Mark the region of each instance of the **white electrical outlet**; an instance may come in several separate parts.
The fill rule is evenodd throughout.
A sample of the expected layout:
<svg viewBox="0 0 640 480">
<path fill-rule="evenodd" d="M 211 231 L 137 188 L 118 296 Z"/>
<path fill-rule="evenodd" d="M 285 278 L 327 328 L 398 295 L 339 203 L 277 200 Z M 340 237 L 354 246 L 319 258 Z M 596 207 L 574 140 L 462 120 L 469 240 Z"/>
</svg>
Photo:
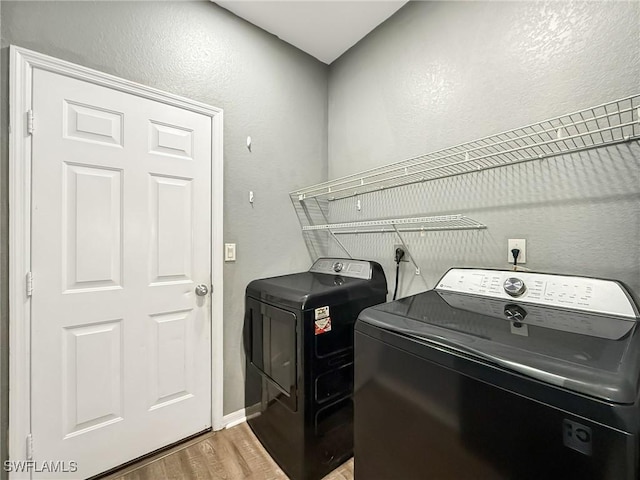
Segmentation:
<svg viewBox="0 0 640 480">
<path fill-rule="evenodd" d="M 512 250 L 516 248 L 520 250 L 518 257 L 517 263 L 522 264 L 526 263 L 526 239 L 508 239 L 508 261 L 511 265 L 515 262 L 513 257 Z"/>
</svg>

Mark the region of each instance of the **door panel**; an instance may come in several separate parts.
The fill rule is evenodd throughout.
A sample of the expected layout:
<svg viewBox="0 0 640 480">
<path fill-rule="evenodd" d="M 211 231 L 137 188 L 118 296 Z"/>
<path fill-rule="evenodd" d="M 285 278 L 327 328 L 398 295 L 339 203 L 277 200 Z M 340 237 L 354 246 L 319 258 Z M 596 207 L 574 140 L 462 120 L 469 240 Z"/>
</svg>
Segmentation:
<svg viewBox="0 0 640 480">
<path fill-rule="evenodd" d="M 193 362 L 193 351 L 189 343 L 192 334 L 190 330 L 193 323 L 193 310 L 174 312 L 151 316 L 152 342 L 151 346 L 150 377 L 150 410 L 165 406 L 172 403 L 185 400 L 193 396 L 194 379 Z"/>
<path fill-rule="evenodd" d="M 192 179 L 153 175 L 149 176 L 150 184 L 149 210 L 151 215 L 151 233 L 152 256 L 150 264 L 152 268 L 151 279 L 152 283 L 163 282 L 188 282 L 192 281 L 191 269 L 193 258 L 191 239 L 192 223 L 191 213 L 193 209 Z"/>
<path fill-rule="evenodd" d="M 66 406 L 64 414 L 65 424 L 65 438 L 77 435 L 89 429 L 97 428 L 109 423 L 122 420 L 123 407 L 122 360 L 123 353 L 121 319 L 114 321 L 91 325 L 85 325 L 65 329 L 63 343 L 63 394 Z"/>
<path fill-rule="evenodd" d="M 122 271 L 122 236 L 123 230 L 122 219 L 122 171 L 71 164 L 64 162 L 63 167 L 63 185 L 64 199 L 62 225 L 64 252 L 63 272 L 66 282 L 66 291 L 90 288 L 95 289 L 120 287 Z"/>
<path fill-rule="evenodd" d="M 35 68 L 33 78 L 33 109 L 38 121 L 32 148 L 32 268 L 35 288 L 32 300 L 32 425 L 36 460 L 75 460 L 79 468 L 70 478 L 91 476 L 203 430 L 211 426 L 211 345 L 209 297 L 196 297 L 194 290 L 197 283 L 211 284 L 211 117 Z"/>
<path fill-rule="evenodd" d="M 193 144 L 193 131 L 174 125 L 161 124 L 156 122 L 151 121 L 149 125 L 150 129 L 150 152 L 157 154 L 190 160 L 192 160 Z"/>
<path fill-rule="evenodd" d="M 123 120 L 124 114 L 121 112 L 108 111 L 92 105 L 84 105 L 75 103 L 67 100 L 63 100 L 63 126 L 65 138 L 107 145 L 122 146 L 123 134 Z"/>
</svg>

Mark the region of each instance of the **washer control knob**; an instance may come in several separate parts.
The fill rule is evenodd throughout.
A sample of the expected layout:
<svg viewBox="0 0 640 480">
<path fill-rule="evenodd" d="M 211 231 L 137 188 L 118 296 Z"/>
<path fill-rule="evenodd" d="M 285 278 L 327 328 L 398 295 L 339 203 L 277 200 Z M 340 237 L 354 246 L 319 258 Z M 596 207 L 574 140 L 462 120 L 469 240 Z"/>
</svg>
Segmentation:
<svg viewBox="0 0 640 480">
<path fill-rule="evenodd" d="M 511 296 L 515 297 L 519 297 L 526 291 L 526 287 L 524 283 L 520 278 L 511 277 L 504 281 L 503 285 L 505 292 Z"/>
<path fill-rule="evenodd" d="M 335 272 L 337 273 L 342 271 L 343 267 L 343 263 L 339 262 L 335 262 L 332 267 L 334 271 Z"/>
</svg>

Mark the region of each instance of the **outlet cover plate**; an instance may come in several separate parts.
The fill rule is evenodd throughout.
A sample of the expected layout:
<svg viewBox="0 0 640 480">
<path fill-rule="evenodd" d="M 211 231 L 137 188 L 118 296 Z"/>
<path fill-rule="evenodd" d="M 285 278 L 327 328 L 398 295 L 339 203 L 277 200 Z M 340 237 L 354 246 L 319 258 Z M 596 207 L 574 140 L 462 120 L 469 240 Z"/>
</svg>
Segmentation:
<svg viewBox="0 0 640 480">
<path fill-rule="evenodd" d="M 511 251 L 517 247 L 520 251 L 518 258 L 518 264 L 522 264 L 526 263 L 526 239 L 508 239 L 508 255 L 507 259 L 509 264 L 513 265 L 514 260 Z"/>
</svg>

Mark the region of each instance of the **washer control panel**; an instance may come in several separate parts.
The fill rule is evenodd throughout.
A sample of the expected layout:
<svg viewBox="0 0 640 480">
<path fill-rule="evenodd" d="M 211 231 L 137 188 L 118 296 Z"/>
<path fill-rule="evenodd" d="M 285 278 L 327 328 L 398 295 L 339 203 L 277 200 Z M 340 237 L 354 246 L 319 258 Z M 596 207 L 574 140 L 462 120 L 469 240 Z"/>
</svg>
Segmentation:
<svg viewBox="0 0 640 480">
<path fill-rule="evenodd" d="M 348 277 L 364 279 L 371 279 L 372 269 L 370 262 L 361 260 L 344 259 L 334 258 L 319 258 L 312 266 L 309 271 L 313 273 L 319 273 L 336 275 L 340 275 L 344 277 Z"/>
<path fill-rule="evenodd" d="M 437 284 L 436 290 L 469 294 L 514 301 L 517 297 L 517 302 L 574 309 L 589 312 L 634 318 L 638 318 L 638 312 L 631 298 L 622 285 L 614 281 L 583 277 L 513 271 L 454 268 L 447 272 Z"/>
</svg>

